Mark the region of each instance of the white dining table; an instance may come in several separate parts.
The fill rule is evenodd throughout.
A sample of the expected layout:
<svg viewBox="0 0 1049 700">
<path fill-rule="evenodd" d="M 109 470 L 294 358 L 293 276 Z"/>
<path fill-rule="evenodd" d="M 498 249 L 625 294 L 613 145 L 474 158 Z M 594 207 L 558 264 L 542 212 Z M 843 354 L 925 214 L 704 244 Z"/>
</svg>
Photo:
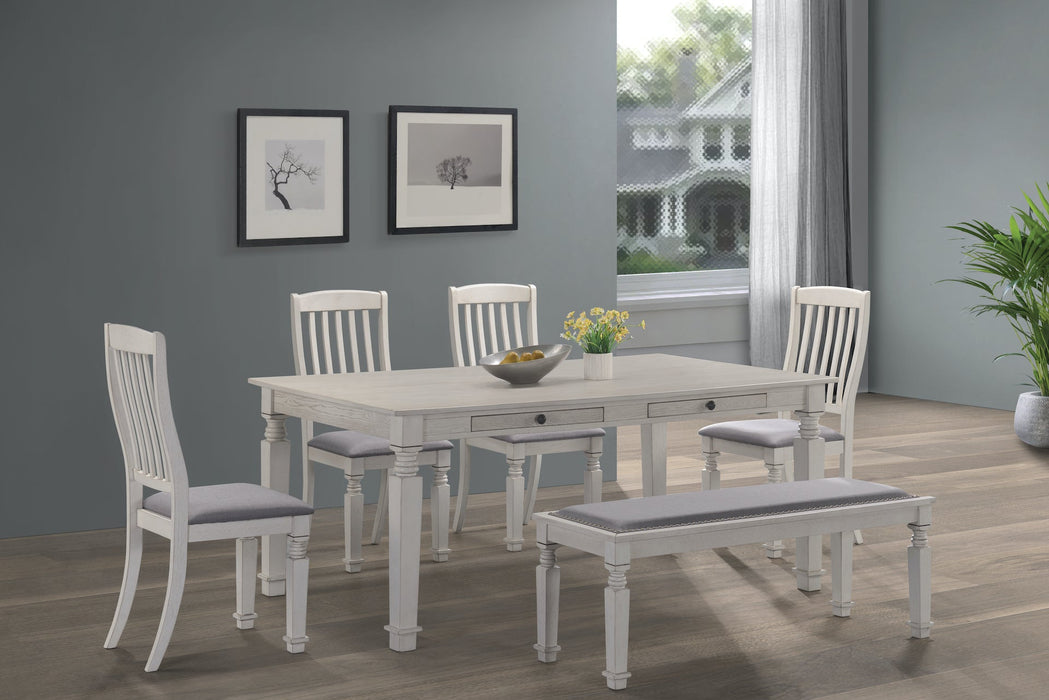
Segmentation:
<svg viewBox="0 0 1049 700">
<path fill-rule="evenodd" d="M 613 380 L 583 380 L 582 360 L 566 360 L 536 385 L 511 385 L 488 374 L 482 367 L 451 367 L 380 372 L 252 378 L 248 382 L 261 388 L 261 413 L 267 424 L 261 446 L 261 484 L 285 492 L 289 490 L 290 448 L 284 423 L 289 416 L 388 438 L 396 458 L 389 480 L 389 647 L 396 651 L 412 651 L 417 644 L 422 500 L 422 478 L 418 473 L 417 456 L 424 441 L 515 433 L 639 424 L 642 438 L 643 494 L 656 496 L 666 492 L 666 424 L 672 421 L 777 411 L 796 411 L 800 426 L 795 448 L 795 479 L 821 478 L 824 474 L 824 442 L 819 433 L 819 420 L 824 410 L 828 377 L 661 354 L 616 356 Z M 795 569 L 798 589 L 809 591 L 820 589 L 821 537 L 798 539 Z M 263 544 L 261 580 L 263 595 L 284 594 L 284 542 L 274 536 Z M 588 478 L 601 479 L 599 466 Z"/>
</svg>

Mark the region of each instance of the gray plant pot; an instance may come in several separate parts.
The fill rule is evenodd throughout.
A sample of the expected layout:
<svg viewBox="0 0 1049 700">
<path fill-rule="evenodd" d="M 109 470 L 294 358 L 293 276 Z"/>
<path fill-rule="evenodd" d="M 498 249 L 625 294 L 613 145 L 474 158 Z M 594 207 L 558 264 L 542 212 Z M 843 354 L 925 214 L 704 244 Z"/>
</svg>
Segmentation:
<svg viewBox="0 0 1049 700">
<path fill-rule="evenodd" d="M 1019 394 L 1014 421 L 1014 429 L 1018 437 L 1025 443 L 1034 447 L 1045 448 L 1049 447 L 1049 396 L 1045 396 L 1036 391 Z"/>
</svg>

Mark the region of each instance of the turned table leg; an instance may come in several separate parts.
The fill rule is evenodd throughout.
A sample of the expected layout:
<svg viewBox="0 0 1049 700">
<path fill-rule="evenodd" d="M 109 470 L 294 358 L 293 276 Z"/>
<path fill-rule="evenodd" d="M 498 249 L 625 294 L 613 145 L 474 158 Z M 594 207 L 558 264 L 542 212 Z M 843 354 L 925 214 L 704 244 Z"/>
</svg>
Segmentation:
<svg viewBox="0 0 1049 700">
<path fill-rule="evenodd" d="M 262 416 L 266 422 L 264 438 L 261 442 L 261 485 L 287 494 L 290 489 L 290 444 L 287 439 L 285 424 L 287 416 L 277 413 L 267 413 L 264 409 Z M 261 570 L 258 576 L 261 581 L 261 592 L 267 596 L 280 596 L 285 594 L 285 575 L 286 541 L 284 535 L 274 536 L 263 536 Z"/>
<path fill-rule="evenodd" d="M 797 413 L 799 421 L 799 436 L 794 441 L 795 463 L 795 481 L 823 478 L 825 467 L 825 443 L 819 434 L 819 419 L 823 413 L 822 408 L 824 387 L 820 386 L 810 391 L 819 395 L 810 399 L 809 405 L 818 404 L 820 410 L 801 411 Z M 797 588 L 804 591 L 817 591 L 821 589 L 822 561 L 822 536 L 800 537 L 796 539 L 796 565 L 794 570 L 796 574 Z"/>
<path fill-rule="evenodd" d="M 406 447 L 391 445 L 395 455 L 395 466 L 389 476 L 389 590 L 390 622 L 385 628 L 389 633 L 389 647 L 396 652 L 415 650 L 417 633 L 423 629 L 418 626 L 419 568 L 419 548 L 421 535 L 422 477 L 418 475 L 418 455 L 422 446 Z"/>
</svg>

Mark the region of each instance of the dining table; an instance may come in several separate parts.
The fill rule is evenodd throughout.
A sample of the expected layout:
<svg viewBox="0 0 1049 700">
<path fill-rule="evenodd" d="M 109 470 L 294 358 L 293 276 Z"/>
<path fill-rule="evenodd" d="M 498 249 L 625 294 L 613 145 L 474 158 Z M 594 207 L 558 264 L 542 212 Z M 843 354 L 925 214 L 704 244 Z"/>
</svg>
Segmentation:
<svg viewBox="0 0 1049 700">
<path fill-rule="evenodd" d="M 666 494 L 667 422 L 793 410 L 800 426 L 794 442 L 796 480 L 824 477 L 824 440 L 820 437 L 819 420 L 825 409 L 827 385 L 834 380 L 825 376 L 656 353 L 615 356 L 612 380 L 584 380 L 582 360 L 566 360 L 534 385 L 513 385 L 491 375 L 481 366 L 449 367 L 319 375 L 259 377 L 248 381 L 261 389 L 261 414 L 266 423 L 261 448 L 261 484 L 288 493 L 291 451 L 285 424 L 289 416 L 389 439 L 396 463 L 389 473 L 389 648 L 403 653 L 417 647 L 423 493 L 417 458 L 423 442 L 495 435 L 629 425 L 641 426 L 643 496 Z M 798 538 L 795 569 L 798 588 L 809 592 L 821 588 L 821 537 Z M 284 541 L 272 536 L 262 546 L 261 591 L 271 597 L 284 594 Z M 587 471 L 588 479 L 602 479 L 600 465 Z M 448 489 L 446 482 L 434 488 Z"/>
</svg>

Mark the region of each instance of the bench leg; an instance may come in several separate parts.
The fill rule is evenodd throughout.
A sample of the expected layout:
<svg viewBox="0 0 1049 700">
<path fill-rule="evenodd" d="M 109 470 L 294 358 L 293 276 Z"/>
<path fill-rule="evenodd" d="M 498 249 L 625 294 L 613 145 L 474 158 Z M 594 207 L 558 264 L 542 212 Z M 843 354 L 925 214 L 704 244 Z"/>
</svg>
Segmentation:
<svg viewBox="0 0 1049 700">
<path fill-rule="evenodd" d="M 786 459 L 785 450 L 778 448 L 765 449 L 765 465 L 768 471 L 767 479 L 767 483 L 782 483 L 785 479 L 785 465 Z M 782 557 L 784 545 L 782 540 L 777 539 L 764 544 L 765 552 L 767 558 L 776 559 Z"/>
<path fill-rule="evenodd" d="M 849 617 L 853 603 L 851 599 L 853 559 L 853 531 L 835 533 L 830 534 L 831 558 L 832 590 L 831 603 L 834 615 L 840 617 Z"/>
<path fill-rule="evenodd" d="M 293 531 L 286 536 L 287 551 L 286 566 L 287 575 L 286 584 L 286 633 L 283 640 L 289 653 L 303 653 L 309 638 L 306 633 L 307 592 L 309 567 L 308 551 L 310 516 L 297 516 L 293 522 Z"/>
<path fill-rule="evenodd" d="M 533 647 L 538 653 L 538 661 L 546 663 L 554 663 L 561 648 L 557 643 L 559 602 L 560 569 L 556 562 L 556 549 L 561 545 L 541 543 L 538 543 L 540 551 L 540 563 L 536 570 L 537 614 L 537 630 L 538 642 Z"/>
<path fill-rule="evenodd" d="M 626 571 L 630 568 L 629 564 L 614 565 L 606 561 L 605 566 L 609 573 L 608 585 L 605 590 L 605 626 L 606 648 L 606 669 L 603 673 L 607 680 L 607 686 L 614 690 L 626 689 L 627 680 L 631 675 L 627 670 L 628 632 L 629 628 L 629 591 L 626 586 Z"/>
<path fill-rule="evenodd" d="M 912 531 L 911 543 L 908 549 L 908 562 L 910 617 L 909 623 L 912 638 L 926 638 L 930 636 L 931 624 L 931 551 L 928 540 L 928 525 L 907 524 Z"/>
</svg>

